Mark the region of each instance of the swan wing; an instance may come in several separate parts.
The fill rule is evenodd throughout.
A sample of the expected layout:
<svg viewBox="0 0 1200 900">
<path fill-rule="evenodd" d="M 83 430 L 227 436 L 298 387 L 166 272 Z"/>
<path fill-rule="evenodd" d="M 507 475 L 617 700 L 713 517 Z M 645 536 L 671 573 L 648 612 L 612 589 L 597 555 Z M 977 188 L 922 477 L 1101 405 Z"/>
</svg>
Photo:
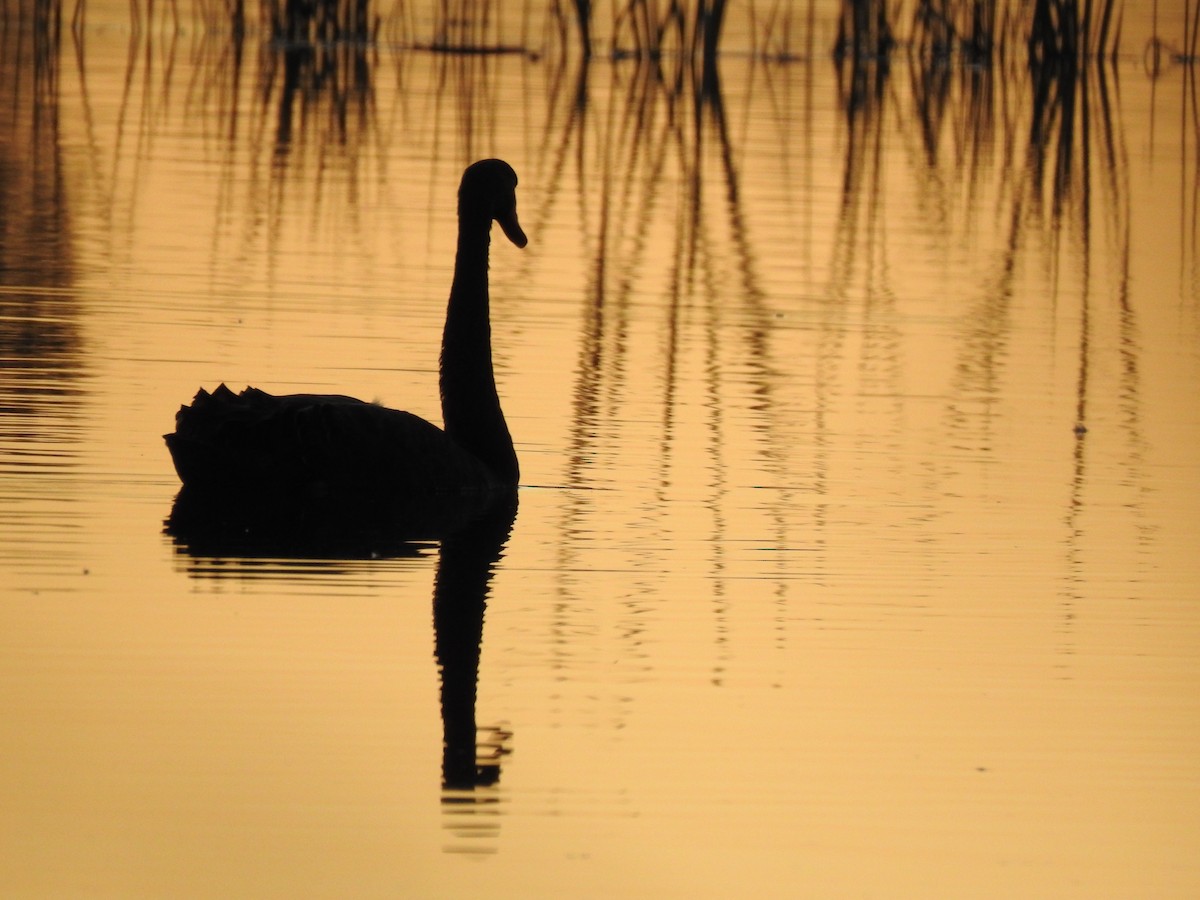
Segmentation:
<svg viewBox="0 0 1200 900">
<path fill-rule="evenodd" d="M 400 494 L 486 488 L 490 477 L 486 467 L 449 438 L 443 430 L 416 415 L 340 395 L 304 394 L 277 396 L 251 387 L 236 395 L 223 384 L 211 394 L 202 390 L 189 406 L 182 407 L 176 417 L 176 432 L 165 436 L 181 480 L 188 486 L 214 490 L 323 493 L 353 490 Z"/>
</svg>

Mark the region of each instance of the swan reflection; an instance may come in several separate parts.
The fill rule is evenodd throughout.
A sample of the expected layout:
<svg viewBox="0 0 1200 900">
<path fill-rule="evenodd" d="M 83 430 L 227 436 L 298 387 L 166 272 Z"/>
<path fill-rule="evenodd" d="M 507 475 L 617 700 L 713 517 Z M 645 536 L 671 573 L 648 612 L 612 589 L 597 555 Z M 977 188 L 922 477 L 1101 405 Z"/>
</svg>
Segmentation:
<svg viewBox="0 0 1200 900">
<path fill-rule="evenodd" d="M 497 785 L 511 734 L 504 726 L 476 727 L 476 703 L 484 620 L 491 579 L 506 547 L 518 511 L 517 491 L 489 493 L 487 503 L 454 523 L 439 515 L 421 521 L 412 506 L 403 510 L 389 523 L 372 510 L 356 519 L 349 507 L 289 508 L 261 514 L 250 524 L 243 518 L 231 518 L 228 503 L 206 505 L 184 489 L 179 495 L 165 526 L 179 553 L 194 559 L 219 559 L 223 566 L 191 569 L 193 577 L 238 577 L 269 559 L 314 563 L 331 572 L 342 571 L 353 561 L 420 555 L 436 542 L 438 555 L 433 591 L 434 658 L 440 674 L 440 704 L 443 732 L 441 780 L 448 830 L 463 833 L 466 814 L 484 811 L 498 802 L 494 792 L 475 790 Z M 477 826 L 466 830 L 478 837 Z"/>
</svg>

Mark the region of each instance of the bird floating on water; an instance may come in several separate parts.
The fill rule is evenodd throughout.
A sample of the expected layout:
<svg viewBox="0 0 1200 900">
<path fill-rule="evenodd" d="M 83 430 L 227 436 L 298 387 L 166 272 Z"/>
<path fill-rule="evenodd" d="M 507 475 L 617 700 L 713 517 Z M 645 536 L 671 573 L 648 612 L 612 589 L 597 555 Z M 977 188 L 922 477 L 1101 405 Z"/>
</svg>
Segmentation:
<svg viewBox="0 0 1200 900">
<path fill-rule="evenodd" d="M 202 388 L 176 415 L 176 431 L 164 436 L 183 487 L 181 496 L 236 497 L 241 502 L 327 500 L 386 502 L 421 497 L 436 504 L 453 504 L 453 496 L 515 490 L 519 475 L 518 461 L 497 392 L 492 364 L 488 269 L 491 223 L 496 221 L 510 241 L 522 249 L 527 242 L 516 212 L 517 173 L 503 160 L 487 159 L 466 168 L 458 192 L 458 242 L 441 348 L 439 379 L 444 429 L 410 413 L 340 395 L 300 394 L 276 396 L 250 386 L 237 395 L 223 384 L 210 393 Z"/>
</svg>

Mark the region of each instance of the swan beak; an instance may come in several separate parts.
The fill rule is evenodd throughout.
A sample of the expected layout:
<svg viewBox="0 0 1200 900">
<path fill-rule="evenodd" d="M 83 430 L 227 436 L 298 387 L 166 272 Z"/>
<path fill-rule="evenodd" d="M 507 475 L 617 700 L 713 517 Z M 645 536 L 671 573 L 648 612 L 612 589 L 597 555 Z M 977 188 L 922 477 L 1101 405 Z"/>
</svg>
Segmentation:
<svg viewBox="0 0 1200 900">
<path fill-rule="evenodd" d="M 517 219 L 515 203 L 512 207 L 496 215 L 496 220 L 509 240 L 519 248 L 523 248 L 529 243 Z"/>
</svg>

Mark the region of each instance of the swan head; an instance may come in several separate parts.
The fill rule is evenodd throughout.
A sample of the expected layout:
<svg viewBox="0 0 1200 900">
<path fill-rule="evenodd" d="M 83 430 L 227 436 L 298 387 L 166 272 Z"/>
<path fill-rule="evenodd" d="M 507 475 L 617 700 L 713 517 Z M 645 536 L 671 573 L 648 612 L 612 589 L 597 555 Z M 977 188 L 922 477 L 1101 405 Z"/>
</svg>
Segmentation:
<svg viewBox="0 0 1200 900">
<path fill-rule="evenodd" d="M 465 170 L 459 189 L 459 215 L 485 215 L 489 221 L 495 220 L 512 243 L 521 248 L 525 247 L 528 241 L 518 222 L 516 204 L 517 175 L 509 164 L 500 159 L 486 159 L 474 163 Z"/>
</svg>

